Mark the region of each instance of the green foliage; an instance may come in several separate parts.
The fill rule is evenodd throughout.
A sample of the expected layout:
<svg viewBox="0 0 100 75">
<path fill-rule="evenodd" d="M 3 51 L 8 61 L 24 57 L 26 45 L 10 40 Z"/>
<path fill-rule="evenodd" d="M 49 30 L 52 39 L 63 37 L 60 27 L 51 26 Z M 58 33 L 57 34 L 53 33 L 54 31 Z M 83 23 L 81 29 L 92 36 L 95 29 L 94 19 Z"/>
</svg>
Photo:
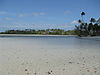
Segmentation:
<svg viewBox="0 0 100 75">
<path fill-rule="evenodd" d="M 81 15 L 82 19 L 81 20 L 79 19 L 78 21 L 80 25 L 76 26 L 75 27 L 75 33 L 79 36 L 100 36 L 100 17 L 97 21 L 95 18 L 91 18 L 90 21 L 90 23 L 85 23 L 83 19 L 83 15 L 85 15 L 85 12 L 82 12 Z"/>
<path fill-rule="evenodd" d="M 90 23 L 82 23 L 80 19 L 80 23 L 79 21 L 80 25 L 76 26 L 75 27 L 75 33 L 79 36 L 100 36 L 100 24 L 97 24 L 96 20 L 93 18 L 91 18 Z"/>
<path fill-rule="evenodd" d="M 81 12 L 81 15 L 85 15 L 85 12 Z"/>
<path fill-rule="evenodd" d="M 91 23 L 96 22 L 95 18 L 91 18 L 90 21 Z"/>
<path fill-rule="evenodd" d="M 75 35 L 75 31 L 74 30 L 70 30 L 66 31 L 62 29 L 53 29 L 39 30 L 30 29 L 27 29 L 23 30 L 8 30 L 4 32 L 1 32 L 1 34 L 33 34 L 46 35 Z"/>
</svg>

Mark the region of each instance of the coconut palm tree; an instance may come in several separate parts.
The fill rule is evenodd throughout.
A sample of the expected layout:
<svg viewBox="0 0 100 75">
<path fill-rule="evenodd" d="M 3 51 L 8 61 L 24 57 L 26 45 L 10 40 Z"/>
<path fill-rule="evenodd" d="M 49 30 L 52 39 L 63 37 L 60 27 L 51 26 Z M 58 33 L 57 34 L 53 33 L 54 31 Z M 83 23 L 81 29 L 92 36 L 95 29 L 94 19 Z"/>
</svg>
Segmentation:
<svg viewBox="0 0 100 75">
<path fill-rule="evenodd" d="M 78 23 L 82 23 L 82 22 L 79 18 Z"/>
<path fill-rule="evenodd" d="M 96 22 L 99 26 L 100 24 L 100 17 Z"/>
<path fill-rule="evenodd" d="M 85 12 L 81 12 L 82 21 L 84 24 L 83 15 L 85 15 Z"/>
<path fill-rule="evenodd" d="M 95 18 L 91 18 L 90 21 L 92 23 L 96 22 Z"/>
</svg>

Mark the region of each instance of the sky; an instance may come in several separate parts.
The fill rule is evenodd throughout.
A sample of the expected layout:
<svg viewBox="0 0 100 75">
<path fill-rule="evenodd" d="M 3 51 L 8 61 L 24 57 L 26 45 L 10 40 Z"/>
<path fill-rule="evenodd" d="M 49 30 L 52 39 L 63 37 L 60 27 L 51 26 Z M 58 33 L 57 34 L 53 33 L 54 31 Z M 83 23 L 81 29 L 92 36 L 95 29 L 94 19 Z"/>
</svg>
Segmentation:
<svg viewBox="0 0 100 75">
<path fill-rule="evenodd" d="M 87 23 L 91 17 L 96 18 L 96 19 L 100 17 L 100 0 L 0 0 L 0 31 L 3 31 L 13 29 L 42 29 L 55 28 L 59 28 L 67 30 L 74 29 L 77 24 L 77 20 L 81 19 L 80 13 L 83 11 L 87 14 L 84 15 L 84 19 Z"/>
</svg>

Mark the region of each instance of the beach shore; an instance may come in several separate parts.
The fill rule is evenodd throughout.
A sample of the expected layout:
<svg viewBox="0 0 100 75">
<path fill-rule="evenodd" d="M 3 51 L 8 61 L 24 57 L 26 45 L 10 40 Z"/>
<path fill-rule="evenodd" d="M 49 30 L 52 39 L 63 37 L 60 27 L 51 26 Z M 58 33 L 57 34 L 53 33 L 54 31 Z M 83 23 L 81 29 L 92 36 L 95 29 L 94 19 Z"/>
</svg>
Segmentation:
<svg viewBox="0 0 100 75">
<path fill-rule="evenodd" d="M 100 53 L 99 48 L 92 47 L 87 49 L 85 46 L 82 49 L 81 47 L 77 48 L 75 46 L 71 47 L 72 46 L 65 48 L 67 47 L 62 46 L 58 46 L 50 44 L 50 43 L 48 44 L 44 42 L 44 43 L 38 40 L 33 40 L 35 41 L 25 39 L 7 38 L 0 38 L 0 71 L 0 75 L 100 75 Z M 18 34 L 17 36 L 19 36 Z M 21 36 L 23 36 L 22 34 Z M 95 49 L 97 50 L 94 50 Z"/>
<path fill-rule="evenodd" d="M 0 36 L 77 36 L 75 35 L 40 35 L 36 34 L 38 35 L 32 34 L 0 34 Z"/>
</svg>

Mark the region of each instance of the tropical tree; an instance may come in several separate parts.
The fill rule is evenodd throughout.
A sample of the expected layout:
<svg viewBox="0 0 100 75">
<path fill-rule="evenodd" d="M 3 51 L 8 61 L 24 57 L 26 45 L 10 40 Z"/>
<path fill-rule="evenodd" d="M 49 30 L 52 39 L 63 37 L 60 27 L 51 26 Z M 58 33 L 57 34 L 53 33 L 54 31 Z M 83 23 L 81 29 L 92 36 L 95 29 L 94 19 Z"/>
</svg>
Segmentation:
<svg viewBox="0 0 100 75">
<path fill-rule="evenodd" d="M 82 22 L 79 18 L 78 23 L 82 23 Z"/>
<path fill-rule="evenodd" d="M 87 35 L 93 36 L 100 35 L 100 18 L 96 20 L 95 18 L 91 18 L 90 21 L 90 23 L 85 23 L 83 19 L 83 15 L 85 15 L 85 12 L 81 12 L 81 14 L 82 20 L 79 19 L 78 22 L 80 25 L 74 27 L 76 27 L 75 32 L 78 32 L 76 34 L 80 36 L 89 36 Z"/>
<path fill-rule="evenodd" d="M 95 18 L 91 18 L 90 21 L 92 23 L 96 22 Z"/>
<path fill-rule="evenodd" d="M 83 17 L 85 14 L 85 12 L 81 12 L 82 23 L 83 22 L 84 23 Z"/>
<path fill-rule="evenodd" d="M 97 18 L 96 24 L 100 25 L 100 17 L 98 20 Z"/>
</svg>

